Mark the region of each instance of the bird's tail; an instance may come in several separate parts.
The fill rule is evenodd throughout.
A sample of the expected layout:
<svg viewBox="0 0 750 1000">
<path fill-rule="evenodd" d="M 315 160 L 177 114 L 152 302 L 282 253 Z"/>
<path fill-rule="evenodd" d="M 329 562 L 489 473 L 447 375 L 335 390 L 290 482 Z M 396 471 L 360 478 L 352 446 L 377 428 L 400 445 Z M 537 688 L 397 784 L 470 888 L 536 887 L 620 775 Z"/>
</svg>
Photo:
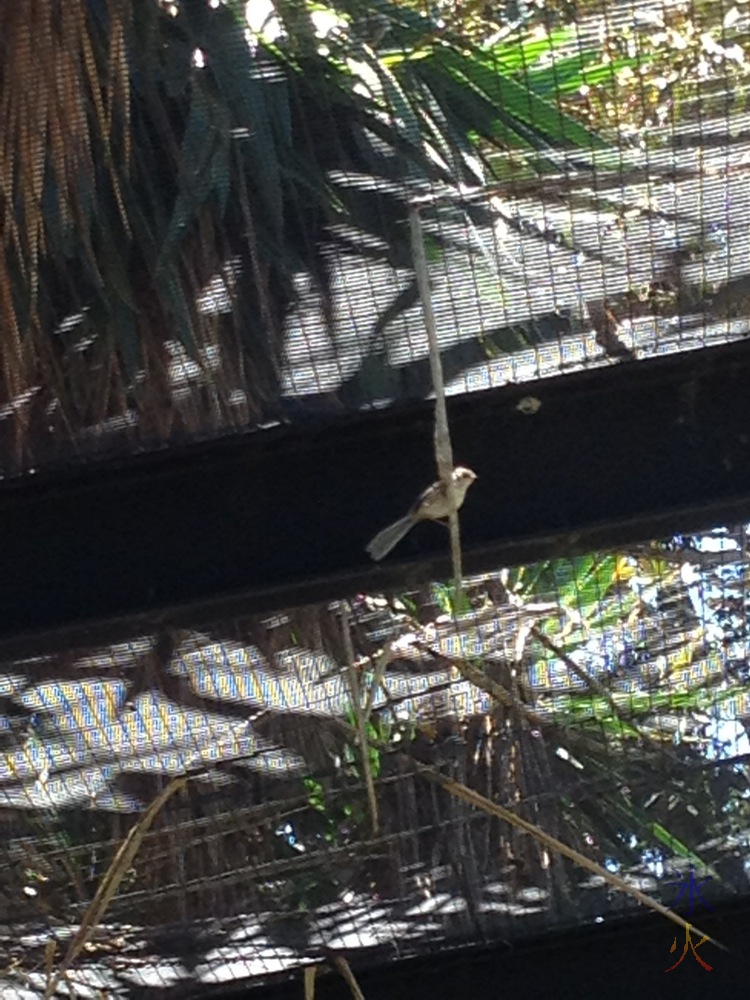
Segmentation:
<svg viewBox="0 0 750 1000">
<path fill-rule="evenodd" d="M 380 531 L 368 544 L 366 548 L 373 560 L 380 561 L 395 547 L 410 530 L 416 522 L 413 514 L 409 514 Z"/>
</svg>

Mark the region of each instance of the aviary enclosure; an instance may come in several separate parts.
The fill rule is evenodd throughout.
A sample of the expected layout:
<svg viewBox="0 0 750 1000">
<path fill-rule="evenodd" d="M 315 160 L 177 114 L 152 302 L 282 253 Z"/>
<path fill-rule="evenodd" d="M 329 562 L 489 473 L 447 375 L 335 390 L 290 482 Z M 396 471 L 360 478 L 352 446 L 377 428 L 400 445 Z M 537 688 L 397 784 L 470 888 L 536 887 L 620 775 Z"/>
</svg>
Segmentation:
<svg viewBox="0 0 750 1000">
<path fill-rule="evenodd" d="M 750 510 L 750 229 L 747 2 L 384 2 L 281 0 L 18 0 L 0 6 L 0 552 L 0 992 L 9 996 L 191 997 L 286 976 L 310 994 L 324 965 L 358 995 L 357 971 L 467 944 L 505 942 L 661 907 L 685 924 L 675 885 L 696 877 L 707 905 L 748 895 L 747 581 Z M 460 542 L 439 524 L 421 522 L 378 564 L 364 546 L 436 479 L 435 400 L 443 397 L 454 461 L 477 473 L 460 513 Z"/>
</svg>

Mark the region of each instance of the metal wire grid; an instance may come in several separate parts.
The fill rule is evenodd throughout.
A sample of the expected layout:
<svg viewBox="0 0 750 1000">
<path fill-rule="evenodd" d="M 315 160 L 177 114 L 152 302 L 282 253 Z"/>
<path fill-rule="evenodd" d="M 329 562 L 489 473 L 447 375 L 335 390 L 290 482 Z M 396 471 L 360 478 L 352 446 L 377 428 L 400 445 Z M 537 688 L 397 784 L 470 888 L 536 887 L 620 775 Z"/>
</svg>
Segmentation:
<svg viewBox="0 0 750 1000">
<path fill-rule="evenodd" d="M 173 635 L 147 635 L 108 649 L 69 651 L 5 665 L 3 672 L 1 923 L 4 949 L 32 985 L 41 981 L 34 969 L 51 935 L 63 946 L 80 920 L 122 837 L 172 776 L 188 772 L 194 776 L 147 835 L 76 975 L 126 997 L 140 983 L 180 984 L 187 997 L 213 982 L 265 975 L 315 960 L 328 948 L 354 949 L 362 962 L 392 960 L 450 943 L 511 938 L 589 919 L 609 919 L 634 905 L 528 838 L 421 781 L 410 761 L 428 763 L 623 874 L 631 883 L 670 901 L 666 873 L 698 863 L 710 877 L 707 900 L 747 892 L 747 803 L 746 533 L 740 528 L 491 574 L 467 582 L 468 608 L 454 621 L 450 588 L 436 583 L 413 595 L 366 597 Z M 341 631 L 342 614 L 350 620 L 364 705 L 372 689 L 370 775 L 376 791 L 377 821 L 371 814 Z M 373 683 L 384 642 L 391 651 L 379 685 Z M 6 969 L 7 984 L 22 982 Z"/>
<path fill-rule="evenodd" d="M 511 34 L 485 52 L 489 98 L 510 106 L 511 87 L 527 89 L 528 149 L 485 150 L 488 162 L 472 179 L 457 169 L 453 183 L 418 180 L 384 148 L 382 174 L 354 171 L 343 152 L 359 140 L 379 149 L 366 118 L 345 117 L 323 90 L 304 122 L 305 141 L 340 197 L 359 207 L 316 233 L 299 233 L 299 259 L 309 261 L 313 240 L 320 241 L 314 265 L 300 264 L 277 306 L 285 316 L 279 344 L 263 346 L 254 314 L 232 319 L 240 290 L 255 281 L 249 257 L 236 253 L 218 261 L 216 273 L 194 293 L 197 309 L 193 342 L 160 323 L 151 332 L 164 344 L 160 362 L 154 354 L 110 400 L 73 417 L 77 380 L 102 379 L 103 339 L 90 325 L 85 301 L 59 315 L 53 341 L 62 346 L 63 396 L 56 398 L 39 382 L 30 382 L 2 403 L 0 421 L 9 435 L 20 420 L 35 441 L 26 466 L 71 456 L 158 446 L 166 440 L 198 438 L 305 416 L 396 404 L 430 395 L 421 309 L 414 289 L 404 212 L 414 196 L 433 203 L 424 210 L 436 317 L 451 392 L 465 393 L 579 368 L 722 342 L 747 333 L 748 240 L 745 226 L 735 224 L 747 215 L 747 120 L 743 108 L 742 25 L 722 3 L 723 36 L 702 54 L 708 79 L 690 90 L 689 81 L 665 81 L 675 98 L 651 109 L 654 84 L 644 69 L 641 91 L 626 88 L 625 68 L 635 77 L 649 64 L 645 38 L 675 30 L 675 4 L 611 3 L 571 21 L 559 16 L 543 40 L 524 46 Z M 620 98 L 622 119 L 609 122 L 609 147 L 598 150 L 540 139 L 543 114 L 567 123 L 582 97 L 572 89 L 570 65 L 577 60 L 609 85 L 614 115 Z M 250 38 L 251 61 L 271 108 L 277 107 L 281 73 L 266 64 L 256 35 Z M 386 86 L 379 111 L 384 128 L 407 131 L 403 109 Z M 207 34 L 191 71 L 199 82 L 216 70 L 210 59 L 213 35 Z M 372 55 L 399 61 L 394 25 Z M 279 349 L 276 388 L 263 385 L 266 352 Z M 170 33 L 181 31 L 183 4 L 163 5 Z M 541 16 L 530 5 L 520 32 L 538 30 Z M 291 104 L 311 99 L 293 79 L 287 82 Z M 250 133 L 236 124 L 228 140 L 244 149 Z M 172 125 L 185 155 L 192 149 L 177 116 Z M 218 216 L 213 221 L 231 244 L 234 221 Z M 321 40 L 333 43 L 346 29 L 337 22 Z M 8 443 L 5 474 L 19 469 Z M 327 306 L 320 293 L 326 281 L 331 291 Z M 235 48 L 238 66 L 248 56 Z M 348 72 L 364 72 L 355 59 Z"/>
</svg>

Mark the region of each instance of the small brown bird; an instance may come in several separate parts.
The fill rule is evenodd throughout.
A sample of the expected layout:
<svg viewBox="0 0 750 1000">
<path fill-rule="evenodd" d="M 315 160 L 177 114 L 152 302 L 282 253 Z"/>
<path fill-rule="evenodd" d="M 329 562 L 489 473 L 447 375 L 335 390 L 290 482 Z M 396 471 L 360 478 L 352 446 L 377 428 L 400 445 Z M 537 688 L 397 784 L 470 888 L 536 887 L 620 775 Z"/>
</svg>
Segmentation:
<svg viewBox="0 0 750 1000">
<path fill-rule="evenodd" d="M 408 513 L 403 517 L 380 531 L 368 544 L 366 549 L 374 561 L 380 561 L 401 541 L 414 525 L 423 520 L 439 520 L 450 517 L 452 506 L 443 482 L 439 480 L 423 491 Z M 459 466 L 454 469 L 452 474 L 457 510 L 462 505 L 468 488 L 477 478 L 475 473 L 468 468 Z"/>
</svg>

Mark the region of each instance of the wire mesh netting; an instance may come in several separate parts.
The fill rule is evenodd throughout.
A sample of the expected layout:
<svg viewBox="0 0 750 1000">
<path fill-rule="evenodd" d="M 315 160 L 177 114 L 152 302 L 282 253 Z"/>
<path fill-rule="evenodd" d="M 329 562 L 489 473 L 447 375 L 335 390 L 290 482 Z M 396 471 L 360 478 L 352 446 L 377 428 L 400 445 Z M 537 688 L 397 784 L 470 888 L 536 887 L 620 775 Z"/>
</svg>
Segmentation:
<svg viewBox="0 0 750 1000">
<path fill-rule="evenodd" d="M 456 395 L 745 338 L 750 312 L 746 2 L 461 2 L 162 0 L 21 0 L 0 6 L 0 92 L 4 116 L 0 158 L 0 477 L 283 424 L 324 425 L 365 409 L 405 407 L 434 391 L 409 221 L 418 210 L 445 382 Z M 698 870 L 705 905 L 748 892 L 747 528 L 743 525 L 488 573 L 456 586 L 435 582 L 382 594 L 342 594 L 337 601 L 258 615 L 135 631 L 113 646 L 27 645 L 27 657 L 0 663 L 0 993 L 11 995 L 199 996 L 218 984 L 264 980 L 343 953 L 360 968 L 462 944 L 519 940 L 544 931 L 632 915 L 639 905 L 611 877 L 669 906 Z M 243 587 L 242 566 L 232 581 L 212 577 L 195 602 Z M 171 595 L 147 579 L 136 599 L 168 603 Z M 66 605 L 62 627 L 92 611 Z M 54 489 L 35 510 L 56 511 Z M 312 553 L 295 556 L 311 577 Z"/>
<path fill-rule="evenodd" d="M 347 412 L 421 399 L 432 392 L 407 223 L 409 205 L 421 205 L 443 363 L 451 391 L 461 393 L 569 370 L 720 342 L 747 333 L 748 268 L 746 4 L 729 2 L 440 4 L 337 1 L 329 5 L 143 0 L 70 0 L 57 15 L 45 0 L 19 0 L 0 11 L 6 70 L 1 83 L 8 124 L 3 149 L 3 373 L 0 421 L 4 475 L 52 463 L 314 418 L 327 422 Z"/>
<path fill-rule="evenodd" d="M 468 580 L 461 608 L 451 585 L 432 583 L 417 592 L 364 596 L 181 632 L 160 631 L 105 648 L 67 650 L 3 664 L 0 773 L 0 946 L 7 957 L 0 984 L 11 996 L 43 993 L 53 959 L 59 962 L 117 859 L 116 852 L 176 776 L 189 776 L 161 806 L 127 864 L 120 868 L 114 896 L 98 917 L 89 942 L 67 973 L 72 986 L 105 989 L 108 996 L 137 996 L 145 986 L 196 996 L 212 985 L 288 972 L 344 949 L 354 968 L 469 942 L 514 941 L 549 929 L 612 919 L 637 910 L 637 903 L 550 846 L 461 795 L 469 788 L 668 905 L 694 875 L 706 905 L 748 892 L 748 822 L 747 531 L 741 527 L 491 573 Z"/>
</svg>

